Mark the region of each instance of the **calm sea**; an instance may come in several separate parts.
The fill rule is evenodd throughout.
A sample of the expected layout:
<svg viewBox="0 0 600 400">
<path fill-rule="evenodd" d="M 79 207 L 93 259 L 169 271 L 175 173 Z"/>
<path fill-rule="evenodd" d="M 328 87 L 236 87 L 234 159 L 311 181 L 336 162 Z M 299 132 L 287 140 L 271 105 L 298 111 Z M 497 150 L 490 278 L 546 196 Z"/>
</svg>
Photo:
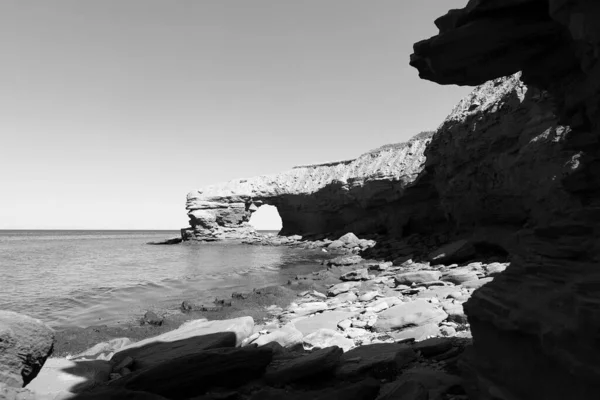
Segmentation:
<svg viewBox="0 0 600 400">
<path fill-rule="evenodd" d="M 113 325 L 138 319 L 148 309 L 159 311 L 177 310 L 182 300 L 189 300 L 210 304 L 214 297 L 227 296 L 234 291 L 248 291 L 253 288 L 284 283 L 293 275 L 319 269 L 315 262 L 321 255 L 317 252 L 285 247 L 255 246 L 223 243 L 164 245 L 156 246 L 145 244 L 151 241 L 158 241 L 179 236 L 177 231 L 0 231 L 0 309 L 16 311 L 41 319 L 55 327 L 83 327 L 101 324 Z"/>
</svg>

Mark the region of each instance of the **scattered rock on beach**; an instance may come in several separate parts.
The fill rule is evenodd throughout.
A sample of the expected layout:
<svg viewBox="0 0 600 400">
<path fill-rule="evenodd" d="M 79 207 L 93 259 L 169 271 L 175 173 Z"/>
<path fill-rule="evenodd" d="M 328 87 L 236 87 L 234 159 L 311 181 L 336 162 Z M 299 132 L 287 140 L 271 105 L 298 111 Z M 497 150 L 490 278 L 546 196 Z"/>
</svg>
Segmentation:
<svg viewBox="0 0 600 400">
<path fill-rule="evenodd" d="M 143 320 L 142 318 L 142 323 L 146 323 L 152 325 L 158 326 L 162 325 L 164 321 L 164 317 L 159 317 L 157 314 L 152 311 L 147 311 L 144 315 Z"/>
<path fill-rule="evenodd" d="M 395 275 L 395 280 L 398 285 L 410 285 L 414 283 L 418 284 L 428 282 L 434 281 L 438 281 L 442 275 L 440 271 L 426 270 L 418 271 L 406 272 Z"/>
</svg>

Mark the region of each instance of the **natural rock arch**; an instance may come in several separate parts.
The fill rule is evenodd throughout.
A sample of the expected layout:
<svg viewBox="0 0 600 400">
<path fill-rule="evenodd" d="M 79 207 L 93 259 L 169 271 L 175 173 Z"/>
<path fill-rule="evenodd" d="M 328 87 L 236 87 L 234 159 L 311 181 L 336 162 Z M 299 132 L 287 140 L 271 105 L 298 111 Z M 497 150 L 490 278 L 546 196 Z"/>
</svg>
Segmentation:
<svg viewBox="0 0 600 400">
<path fill-rule="evenodd" d="M 282 220 L 281 235 L 300 235 L 345 233 L 350 230 L 357 233 L 374 231 L 386 225 L 386 214 L 382 212 L 382 207 L 399 199 L 408 185 L 413 182 L 421 171 L 425 158 L 423 154 L 433 132 L 427 132 L 416 136 L 406 143 L 383 147 L 364 154 L 353 160 L 297 167 L 282 173 L 232 181 L 199 189 L 188 194 L 186 206 L 190 220 L 190 228 L 183 230 L 183 239 L 210 240 L 241 238 L 253 235 L 255 230 L 248 223 L 252 213 L 265 203 L 277 207 Z"/>
</svg>

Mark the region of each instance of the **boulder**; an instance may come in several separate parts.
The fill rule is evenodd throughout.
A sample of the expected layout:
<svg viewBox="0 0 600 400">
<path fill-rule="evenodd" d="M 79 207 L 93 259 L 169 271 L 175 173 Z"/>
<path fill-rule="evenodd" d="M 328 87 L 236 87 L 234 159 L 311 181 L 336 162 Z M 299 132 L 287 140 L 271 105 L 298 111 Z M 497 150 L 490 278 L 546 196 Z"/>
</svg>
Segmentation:
<svg viewBox="0 0 600 400">
<path fill-rule="evenodd" d="M 438 324 L 447 318 L 447 314 L 442 310 L 436 306 L 422 299 L 418 299 L 410 302 L 400 304 L 380 313 L 373 329 L 378 332 L 382 332 L 396 330 L 401 330 L 406 328 L 430 324 Z"/>
<path fill-rule="evenodd" d="M 330 300 L 330 304 L 333 305 L 341 304 L 347 302 L 353 302 L 357 300 L 358 298 L 356 294 L 352 292 L 345 292 L 347 293 L 342 293 L 334 297 Z"/>
<path fill-rule="evenodd" d="M 357 264 L 361 262 L 363 260 L 361 256 L 357 255 L 353 255 L 349 256 L 342 256 L 336 257 L 327 261 L 327 265 L 340 266 L 344 266 Z"/>
<path fill-rule="evenodd" d="M 303 334 L 295 327 L 293 323 L 288 323 L 279 329 L 264 335 L 262 335 L 251 343 L 261 346 L 265 345 L 271 342 L 276 342 L 284 347 L 290 347 L 300 343 L 302 343 Z"/>
<path fill-rule="evenodd" d="M 142 345 L 128 347 L 114 354 L 110 361 L 117 365 L 127 358 L 133 358 L 133 363 L 129 368 L 134 371 L 154 366 L 177 357 L 196 353 L 211 349 L 234 347 L 236 346 L 236 336 L 234 332 L 218 332 L 213 334 L 194 336 L 184 339 L 169 341 L 157 340 L 149 341 Z"/>
<path fill-rule="evenodd" d="M 346 351 L 354 347 L 354 342 L 350 339 L 348 339 L 343 335 L 332 329 L 319 329 L 319 330 L 308 335 L 303 338 L 304 347 L 309 349 L 316 348 L 325 348 L 333 346 L 337 346 Z"/>
<path fill-rule="evenodd" d="M 60 358 L 48 358 L 38 375 L 27 387 L 31 391 L 39 395 L 51 395 L 55 396 L 63 392 L 77 393 L 82 392 L 108 381 L 113 366 L 110 362 L 102 360 L 93 360 L 77 361 Z"/>
<path fill-rule="evenodd" d="M 298 305 L 294 304 L 287 309 L 292 312 L 297 316 L 302 316 L 307 315 L 326 310 L 328 308 L 328 304 L 325 302 L 308 302 L 306 303 L 302 303 Z"/>
<path fill-rule="evenodd" d="M 342 293 L 348 292 L 350 290 L 358 287 L 362 284 L 359 282 L 345 282 L 337 284 L 336 284 L 329 288 L 328 292 L 328 296 L 336 296 Z"/>
<path fill-rule="evenodd" d="M 418 298 L 437 298 L 441 300 L 445 298 L 451 294 L 457 292 L 457 288 L 453 286 L 437 286 L 435 287 L 430 287 L 426 290 L 422 291 L 415 296 Z"/>
<path fill-rule="evenodd" d="M 340 321 L 351 318 L 357 313 L 341 311 L 327 311 L 320 314 L 298 320 L 294 322 L 295 328 L 299 330 L 303 335 L 307 335 L 320 329 L 327 329 L 336 330 L 337 325 Z"/>
<path fill-rule="evenodd" d="M 333 241 L 326 247 L 331 250 L 339 249 L 344 247 L 345 243 L 339 240 L 334 240 L 336 241 Z"/>
<path fill-rule="evenodd" d="M 465 282 L 460 285 L 464 288 L 474 289 L 477 289 L 490 282 L 495 278 L 489 277 L 488 278 L 476 279 Z"/>
<path fill-rule="evenodd" d="M 265 373 L 264 377 L 266 381 L 272 384 L 285 384 L 306 379 L 312 377 L 317 376 L 321 377 L 325 374 L 331 373 L 336 368 L 338 361 L 343 353 L 342 349 L 336 346 L 324 348 L 314 351 L 309 354 L 292 359 L 276 360 L 270 364 Z"/>
<path fill-rule="evenodd" d="M 376 297 L 380 296 L 380 294 L 378 290 L 373 290 L 362 294 L 358 297 L 358 300 L 365 302 L 373 300 Z"/>
<path fill-rule="evenodd" d="M 27 316 L 10 311 L 0 311 L 0 383 L 19 388 L 27 385 L 35 378 L 52 352 L 54 340 L 54 331 L 41 321 Z"/>
<path fill-rule="evenodd" d="M 467 323 L 467 317 L 465 314 L 463 307 L 461 303 L 449 301 L 446 301 L 442 303 L 443 310 L 448 314 L 448 321 L 451 321 L 459 323 Z"/>
<path fill-rule="evenodd" d="M 193 337 L 222 332 L 233 332 L 236 336 L 236 346 L 241 345 L 242 341 L 251 335 L 254 329 L 254 320 L 250 317 L 242 317 L 233 319 L 209 321 L 205 319 L 201 319 L 189 321 L 183 324 L 178 328 L 160 335 L 142 340 L 124 347 L 122 350 L 137 347 L 141 347 L 153 342 L 172 342 Z"/>
<path fill-rule="evenodd" d="M 371 279 L 370 278 L 367 268 L 363 268 L 357 270 L 351 271 L 344 274 L 340 277 L 341 280 L 346 281 L 358 281 Z"/>
<path fill-rule="evenodd" d="M 477 272 L 467 267 L 457 268 L 451 269 L 447 271 L 442 274 L 441 280 L 451 282 L 458 285 L 471 280 L 475 280 L 479 279 Z"/>
<path fill-rule="evenodd" d="M 408 272 L 397 274 L 394 278 L 397 285 L 410 285 L 414 283 L 417 284 L 434 281 L 438 281 L 442 275 L 440 271 L 423 270 L 418 271 Z"/>
<path fill-rule="evenodd" d="M 337 239 L 345 244 L 350 244 L 357 245 L 360 243 L 360 239 L 353 233 L 349 232 Z"/>
<path fill-rule="evenodd" d="M 417 355 L 410 346 L 392 343 L 379 343 L 357 347 L 346 352 L 341 356 L 339 364 L 335 372 L 336 376 L 342 379 L 347 379 L 354 378 L 358 376 L 371 376 L 378 379 L 394 379 L 402 368 L 415 359 Z"/>
<path fill-rule="evenodd" d="M 508 266 L 508 263 L 502 263 L 497 262 L 486 265 L 485 268 L 487 276 L 493 277 L 505 271 L 505 270 Z"/>
<path fill-rule="evenodd" d="M 159 326 L 163 324 L 164 318 L 159 316 L 155 313 L 152 311 L 147 311 L 144 315 L 142 321 L 142 323 L 146 323 L 152 325 Z"/>
<path fill-rule="evenodd" d="M 381 298 L 373 301 L 365 305 L 365 310 L 368 312 L 373 312 L 377 313 L 387 309 L 395 305 L 402 303 L 399 297 L 384 297 L 386 298 Z"/>
<path fill-rule="evenodd" d="M 391 262 L 385 262 L 381 263 L 372 263 L 366 264 L 366 267 L 371 271 L 385 271 L 391 267 L 392 267 L 393 263 Z"/>
<path fill-rule="evenodd" d="M 262 376 L 266 368 L 271 362 L 273 354 L 271 349 L 263 347 L 246 347 L 240 348 L 216 349 L 199 352 L 195 354 L 178 357 L 119 379 L 110 382 L 109 386 L 122 388 L 135 391 L 143 391 L 163 396 L 174 400 L 185 399 L 201 395 L 213 387 L 235 388 L 251 380 Z"/>
</svg>

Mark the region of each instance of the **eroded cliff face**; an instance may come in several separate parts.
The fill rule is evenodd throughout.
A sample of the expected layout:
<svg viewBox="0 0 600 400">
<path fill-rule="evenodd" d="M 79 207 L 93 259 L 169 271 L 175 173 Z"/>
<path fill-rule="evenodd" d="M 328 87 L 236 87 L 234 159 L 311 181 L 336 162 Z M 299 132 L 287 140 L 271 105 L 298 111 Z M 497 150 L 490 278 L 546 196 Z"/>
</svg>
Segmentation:
<svg viewBox="0 0 600 400">
<path fill-rule="evenodd" d="M 186 206 L 191 228 L 183 232 L 186 239 L 209 240 L 232 238 L 241 238 L 252 235 L 254 231 L 248 222 L 252 213 L 264 204 L 276 206 L 282 219 L 283 226 L 281 234 L 290 235 L 333 234 L 351 231 L 358 233 L 378 231 L 387 227 L 386 215 L 378 211 L 379 208 L 395 201 L 402 196 L 405 187 L 417 177 L 425 160 L 423 153 L 431 137 L 431 133 L 424 133 L 416 136 L 406 143 L 381 148 L 362 155 L 354 160 L 318 165 L 297 167 L 283 173 L 237 180 L 207 187 L 188 193 Z"/>
<path fill-rule="evenodd" d="M 420 77 L 444 84 L 476 84 L 521 70 L 525 85 L 515 91 L 517 97 L 496 109 L 473 109 L 473 114 L 456 123 L 447 121 L 432 141 L 425 170 L 439 193 L 440 205 L 457 230 L 479 227 L 501 227 L 493 237 L 509 248 L 513 258 L 511 266 L 491 283 L 476 291 L 465 307 L 474 337 L 474 350 L 464 364 L 473 377 L 472 394 L 475 399 L 587 399 L 600 397 L 600 345 L 597 338 L 600 327 L 600 270 L 597 265 L 600 258 L 600 66 L 600 2 L 569 0 L 470 1 L 463 10 L 454 10 L 436 21 L 440 34 L 417 44 L 410 63 L 420 71 Z"/>
</svg>

